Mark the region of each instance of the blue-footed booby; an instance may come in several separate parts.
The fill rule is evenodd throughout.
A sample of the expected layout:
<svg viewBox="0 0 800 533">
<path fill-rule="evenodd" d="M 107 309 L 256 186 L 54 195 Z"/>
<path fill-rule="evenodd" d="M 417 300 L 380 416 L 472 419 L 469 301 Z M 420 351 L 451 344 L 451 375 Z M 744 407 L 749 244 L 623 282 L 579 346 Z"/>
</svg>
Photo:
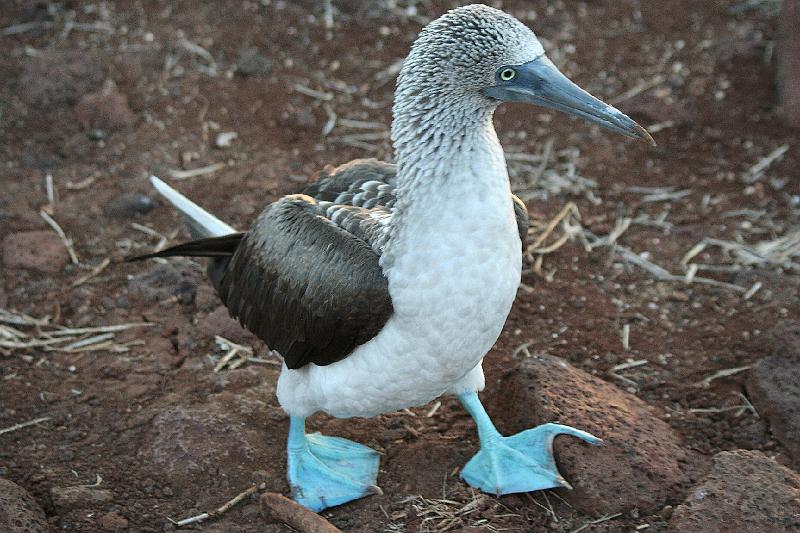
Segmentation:
<svg viewBox="0 0 800 533">
<path fill-rule="evenodd" d="M 483 358 L 499 337 L 519 287 L 528 210 L 511 192 L 504 154 L 492 124 L 493 111 L 503 102 L 524 102 L 569 113 L 626 136 L 653 142 L 648 133 L 633 120 L 574 85 L 549 60 L 533 31 L 510 15 L 482 4 L 451 10 L 422 29 L 402 67 L 396 86 L 391 133 L 396 165 L 360 159 L 326 172 L 300 194 L 286 196 L 265 207 L 249 231 L 241 234 L 153 176 L 153 186 L 183 214 L 195 240 L 148 256 L 210 256 L 209 276 L 230 313 L 284 357 L 277 388 L 278 400 L 290 417 L 288 437 L 288 479 L 294 499 L 315 512 L 377 492 L 378 454 L 368 447 L 345 439 L 304 432 L 305 418 L 320 410 L 336 417 L 366 417 L 427 403 L 442 395 L 456 394 L 477 425 L 481 448 L 460 472 L 463 480 L 486 493 L 503 494 L 569 486 L 557 470 L 552 451 L 553 438 L 564 433 L 597 445 L 601 439 L 580 430 L 551 422 L 506 438 L 497 431 L 477 396 L 484 387 Z"/>
</svg>

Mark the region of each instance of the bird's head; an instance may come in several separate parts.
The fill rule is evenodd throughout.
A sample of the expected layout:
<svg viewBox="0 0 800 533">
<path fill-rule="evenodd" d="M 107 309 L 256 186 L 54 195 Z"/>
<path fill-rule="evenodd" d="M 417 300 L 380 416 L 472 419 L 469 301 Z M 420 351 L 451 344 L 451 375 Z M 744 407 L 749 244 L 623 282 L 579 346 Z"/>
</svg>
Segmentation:
<svg viewBox="0 0 800 533">
<path fill-rule="evenodd" d="M 544 49 L 532 30 L 512 16 L 488 6 L 476 4 L 452 10 L 426 26 L 414 43 L 398 79 L 398 99 L 404 98 L 416 108 L 417 114 L 449 102 L 479 108 L 493 109 L 501 102 L 522 102 L 556 110 L 579 117 L 620 134 L 654 143 L 648 132 L 622 112 L 590 95 L 563 75 L 545 54 Z"/>
</svg>

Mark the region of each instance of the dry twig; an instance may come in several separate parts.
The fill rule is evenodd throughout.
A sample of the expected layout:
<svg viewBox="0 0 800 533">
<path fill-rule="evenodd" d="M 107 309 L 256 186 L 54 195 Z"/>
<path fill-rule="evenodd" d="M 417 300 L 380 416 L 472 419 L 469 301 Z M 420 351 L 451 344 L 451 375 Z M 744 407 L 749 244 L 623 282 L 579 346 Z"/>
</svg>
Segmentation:
<svg viewBox="0 0 800 533">
<path fill-rule="evenodd" d="M 571 531 L 570 533 L 578 533 L 589 527 L 589 526 L 599 524 L 613 519 L 618 517 L 622 515 L 622 513 L 614 513 L 616 514 L 606 515 L 595 520 L 588 521 L 578 528 Z"/>
<path fill-rule="evenodd" d="M 751 184 L 755 182 L 762 177 L 768 168 L 774 163 L 782 158 L 789 148 L 789 144 L 784 144 L 771 152 L 766 156 L 762 158 L 754 165 L 742 176 L 742 180 L 746 183 Z"/>
<path fill-rule="evenodd" d="M 721 370 L 711 375 L 696 383 L 695 382 L 695 386 L 702 387 L 709 387 L 712 381 L 719 378 L 727 377 L 732 376 L 752 368 L 752 365 L 748 365 L 746 366 Z"/>
<path fill-rule="evenodd" d="M 196 523 L 212 518 L 214 518 L 224 513 L 241 501 L 252 494 L 260 490 L 264 490 L 267 485 L 263 484 L 258 485 L 254 485 L 243 491 L 227 502 L 215 510 L 209 511 L 201 514 L 177 521 L 169 520 L 179 527 Z"/>
<path fill-rule="evenodd" d="M 71 286 L 74 287 L 80 286 L 98 275 L 109 265 L 111 261 L 109 257 L 106 257 L 100 264 L 95 267 L 88 273 L 82 276 L 73 282 Z"/>
<path fill-rule="evenodd" d="M 40 210 L 40 215 L 45 221 L 56 233 L 61 238 L 73 264 L 80 264 L 78 258 L 74 249 L 72 240 L 68 238 L 63 230 L 57 222 L 44 210 Z"/>
<path fill-rule="evenodd" d="M 318 514 L 282 495 L 276 493 L 268 492 L 261 496 L 260 502 L 262 515 L 267 519 L 276 519 L 296 530 L 305 533 L 340 533 L 340 530 Z"/>
<path fill-rule="evenodd" d="M 41 417 L 36 419 L 14 425 L 6 428 L 0 429 L 0 435 L 8 433 L 31 426 L 39 424 L 48 420 L 50 420 L 50 417 Z"/>
<path fill-rule="evenodd" d="M 174 169 L 167 172 L 172 179 L 178 180 L 182 180 L 198 176 L 210 174 L 222 169 L 227 165 L 221 162 L 190 170 L 180 170 Z"/>
</svg>

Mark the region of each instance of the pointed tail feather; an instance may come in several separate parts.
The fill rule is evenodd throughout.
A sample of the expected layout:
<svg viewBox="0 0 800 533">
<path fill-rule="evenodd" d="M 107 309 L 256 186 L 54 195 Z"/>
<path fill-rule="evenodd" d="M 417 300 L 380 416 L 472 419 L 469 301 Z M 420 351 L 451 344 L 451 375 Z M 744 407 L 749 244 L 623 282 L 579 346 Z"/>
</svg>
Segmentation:
<svg viewBox="0 0 800 533">
<path fill-rule="evenodd" d="M 183 216 L 193 239 L 200 239 L 223 236 L 238 233 L 235 229 L 199 206 L 157 177 L 151 175 L 150 180 L 154 188 L 178 210 Z"/>
<path fill-rule="evenodd" d="M 244 236 L 244 233 L 233 233 L 233 234 L 196 240 L 178 245 L 153 253 L 128 258 L 126 261 L 137 261 L 157 257 L 176 257 L 174 256 L 195 257 L 225 258 L 232 256 Z"/>
</svg>

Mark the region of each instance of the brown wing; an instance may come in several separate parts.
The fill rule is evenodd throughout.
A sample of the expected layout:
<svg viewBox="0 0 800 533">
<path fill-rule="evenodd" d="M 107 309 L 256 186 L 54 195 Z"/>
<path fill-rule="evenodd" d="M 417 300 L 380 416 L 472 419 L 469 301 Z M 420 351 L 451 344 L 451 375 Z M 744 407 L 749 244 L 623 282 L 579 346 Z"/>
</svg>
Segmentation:
<svg viewBox="0 0 800 533">
<path fill-rule="evenodd" d="M 283 198 L 267 207 L 241 241 L 216 284 L 220 296 L 232 315 L 282 355 L 289 368 L 299 368 L 309 363 L 327 365 L 344 358 L 357 347 L 377 335 L 393 311 L 387 281 L 379 264 L 379 255 L 369 243 L 325 216 L 324 205 L 305 195 L 291 195 Z M 347 213 L 351 227 L 360 227 L 362 235 L 378 233 L 369 227 L 381 225 L 365 211 L 362 215 Z"/>
</svg>

